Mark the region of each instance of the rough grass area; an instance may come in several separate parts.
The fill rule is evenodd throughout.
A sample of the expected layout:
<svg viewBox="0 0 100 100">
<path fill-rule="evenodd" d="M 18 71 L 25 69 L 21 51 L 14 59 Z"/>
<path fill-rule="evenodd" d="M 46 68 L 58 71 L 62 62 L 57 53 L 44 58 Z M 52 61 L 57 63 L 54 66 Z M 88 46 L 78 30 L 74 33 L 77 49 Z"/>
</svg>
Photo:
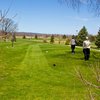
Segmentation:
<svg viewBox="0 0 100 100">
<path fill-rule="evenodd" d="M 92 80 L 92 74 L 90 70 L 92 65 L 100 60 L 100 53 L 97 51 L 91 51 L 91 56 L 89 61 L 84 61 L 83 56 L 82 48 L 80 48 L 76 47 L 76 52 L 73 56 L 70 51 L 70 46 L 62 45 L 52 44 L 37 42 L 33 40 L 26 40 L 28 39 L 23 40 L 19 39 L 15 44 L 14 42 L 14 47 L 11 47 L 11 43 L 10 42 L 4 43 L 6 42 L 0 42 L 0 100 L 88 100 L 88 96 L 87 98 L 88 93 L 86 88 L 76 76 L 75 78 L 75 69 L 76 67 L 81 69 L 81 70 L 87 77 L 88 78 Z M 99 95 L 99 91 L 95 91 L 98 93 Z"/>
</svg>

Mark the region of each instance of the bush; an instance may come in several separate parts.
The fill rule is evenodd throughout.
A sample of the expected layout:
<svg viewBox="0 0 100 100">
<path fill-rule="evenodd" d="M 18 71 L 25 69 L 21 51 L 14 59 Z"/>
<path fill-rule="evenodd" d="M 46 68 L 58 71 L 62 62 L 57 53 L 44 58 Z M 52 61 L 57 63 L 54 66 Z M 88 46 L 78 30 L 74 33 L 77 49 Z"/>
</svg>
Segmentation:
<svg viewBox="0 0 100 100">
<path fill-rule="evenodd" d="M 42 42 L 47 43 L 47 40 L 45 39 L 42 40 L 44 41 Z"/>
<path fill-rule="evenodd" d="M 66 39 L 65 45 L 69 45 L 70 43 L 70 39 L 68 39 L 70 38 Z"/>
</svg>

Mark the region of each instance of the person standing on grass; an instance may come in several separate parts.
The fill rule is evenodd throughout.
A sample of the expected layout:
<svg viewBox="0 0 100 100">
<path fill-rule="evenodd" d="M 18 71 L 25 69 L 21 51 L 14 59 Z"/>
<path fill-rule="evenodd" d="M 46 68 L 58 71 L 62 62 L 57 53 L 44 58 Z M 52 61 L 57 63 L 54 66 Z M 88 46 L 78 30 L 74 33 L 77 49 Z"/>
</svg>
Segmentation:
<svg viewBox="0 0 100 100">
<path fill-rule="evenodd" d="M 84 58 L 85 62 L 87 60 L 89 60 L 90 56 L 90 42 L 88 38 L 88 37 L 85 38 L 87 39 L 83 41 L 83 48 Z"/>
<path fill-rule="evenodd" d="M 76 41 L 74 36 L 73 34 L 71 41 L 71 51 L 73 55 L 75 53 L 75 49 Z"/>
</svg>

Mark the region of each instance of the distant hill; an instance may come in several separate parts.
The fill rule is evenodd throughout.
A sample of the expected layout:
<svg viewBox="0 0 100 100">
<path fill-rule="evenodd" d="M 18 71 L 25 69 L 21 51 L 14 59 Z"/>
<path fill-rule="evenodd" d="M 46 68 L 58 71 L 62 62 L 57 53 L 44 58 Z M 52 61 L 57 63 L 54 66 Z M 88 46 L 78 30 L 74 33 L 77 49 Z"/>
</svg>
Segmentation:
<svg viewBox="0 0 100 100">
<path fill-rule="evenodd" d="M 36 35 L 41 36 L 48 35 L 46 36 L 50 36 L 53 34 L 51 34 L 45 33 L 39 33 L 27 32 L 15 32 L 16 36 L 21 36 L 25 35 L 28 36 L 35 36 Z M 53 35 L 56 35 L 54 36 L 63 35 L 61 34 L 54 34 Z M 0 35 L 1 37 L 2 33 L 0 30 Z"/>
</svg>

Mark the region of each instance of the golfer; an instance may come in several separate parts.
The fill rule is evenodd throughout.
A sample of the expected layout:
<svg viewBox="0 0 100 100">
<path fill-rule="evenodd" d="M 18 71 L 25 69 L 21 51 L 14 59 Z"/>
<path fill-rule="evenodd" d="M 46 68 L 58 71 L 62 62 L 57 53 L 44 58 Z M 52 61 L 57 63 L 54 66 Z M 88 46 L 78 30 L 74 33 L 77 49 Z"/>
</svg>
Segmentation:
<svg viewBox="0 0 100 100">
<path fill-rule="evenodd" d="M 71 51 L 73 55 L 75 52 L 75 48 L 76 42 L 74 36 L 72 36 L 71 43 L 71 49 L 73 51 Z"/>
<path fill-rule="evenodd" d="M 90 42 L 88 38 L 88 37 L 85 38 L 87 39 L 83 41 L 83 48 L 84 58 L 85 62 L 87 60 L 89 60 L 90 56 Z"/>
</svg>

